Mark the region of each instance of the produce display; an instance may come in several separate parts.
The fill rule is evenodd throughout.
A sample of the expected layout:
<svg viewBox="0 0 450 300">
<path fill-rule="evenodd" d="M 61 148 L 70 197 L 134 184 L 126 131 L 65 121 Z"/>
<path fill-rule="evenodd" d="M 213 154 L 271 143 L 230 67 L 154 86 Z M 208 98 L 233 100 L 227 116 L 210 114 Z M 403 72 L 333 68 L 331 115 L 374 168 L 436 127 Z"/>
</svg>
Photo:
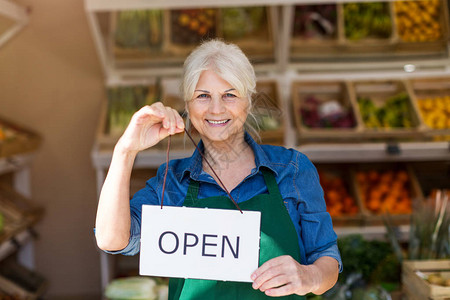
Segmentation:
<svg viewBox="0 0 450 300">
<path fill-rule="evenodd" d="M 323 101 L 314 95 L 310 95 L 301 103 L 300 114 L 302 119 L 303 125 L 309 128 L 350 128 L 355 127 L 356 123 L 351 109 L 342 105 L 340 101 L 334 100 Z"/>
<path fill-rule="evenodd" d="M 133 114 L 143 106 L 152 104 L 157 98 L 157 89 L 153 87 L 143 86 L 138 86 L 134 87 L 116 87 L 108 89 L 107 93 L 108 97 L 108 131 L 110 135 L 121 135 L 126 128 Z"/>
<path fill-rule="evenodd" d="M 332 39 L 336 37 L 337 33 L 337 14 L 336 5 L 332 4 L 325 5 L 299 5 L 295 7 L 293 30 L 293 37 L 300 37 L 304 39 Z"/>
<path fill-rule="evenodd" d="M 106 287 L 105 292 L 105 296 L 110 300 L 121 300 L 125 299 L 130 300 L 150 300 L 167 299 L 168 293 L 167 295 L 168 290 L 167 281 L 157 278 L 135 276 L 135 277 L 120 278 L 114 280 Z"/>
<path fill-rule="evenodd" d="M 421 98 L 417 100 L 419 109 L 425 124 L 430 128 L 435 129 L 450 129 L 450 96 L 444 96 L 440 97 L 433 97 Z"/>
<path fill-rule="evenodd" d="M 1 121 L 0 122 L 0 146 L 2 142 L 6 142 L 12 140 L 13 140 L 22 134 L 21 131 L 11 127 L 11 126 L 6 124 Z"/>
<path fill-rule="evenodd" d="M 253 115 L 256 120 L 257 125 L 256 127 L 263 131 L 274 130 L 279 129 L 281 125 L 281 120 L 282 112 L 277 103 L 277 97 L 275 88 L 276 88 L 275 84 L 269 83 L 258 83 L 256 87 L 256 93 L 253 99 Z M 250 121 L 256 121 L 252 118 L 250 118 Z"/>
<path fill-rule="evenodd" d="M 264 7 L 234 7 L 230 8 L 221 8 L 221 17 L 223 38 L 227 40 L 239 39 L 245 37 L 259 33 L 267 28 L 267 19 L 266 12 Z"/>
<path fill-rule="evenodd" d="M 425 276 L 425 278 L 428 282 L 429 283 L 433 285 L 445 286 L 450 287 L 450 276 L 448 273 L 446 277 L 445 274 L 439 273 L 433 273 Z"/>
<path fill-rule="evenodd" d="M 382 105 L 378 106 L 368 97 L 358 97 L 357 102 L 358 102 L 360 111 L 364 124 L 368 128 L 410 128 L 413 126 L 412 121 L 412 110 L 410 106 L 410 98 L 406 92 L 401 92 L 388 98 Z"/>
<path fill-rule="evenodd" d="M 187 45 L 197 44 L 206 39 L 216 37 L 216 10 L 212 9 L 184 9 L 180 10 L 174 10 L 170 12 L 171 28 L 171 41 L 176 44 Z"/>
<path fill-rule="evenodd" d="M 375 214 L 379 214 L 387 212 L 391 214 L 410 214 L 412 210 L 411 203 L 410 180 L 408 173 L 404 170 L 390 170 L 386 171 L 371 170 L 367 171 L 358 171 L 356 174 L 356 179 L 360 192 L 361 199 L 366 208 L 371 212 Z"/>
<path fill-rule="evenodd" d="M 160 10 L 132 10 L 128 11 L 121 11 L 118 13 L 116 29 L 114 34 L 116 46 L 123 48 L 141 48 L 139 49 L 150 48 L 152 49 L 161 47 L 163 37 L 162 20 L 163 12 Z"/>
<path fill-rule="evenodd" d="M 359 211 L 355 200 L 349 193 L 347 186 L 342 178 L 332 173 L 319 170 L 320 183 L 324 191 L 324 196 L 327 206 L 327 210 L 332 217 L 338 216 L 349 215 L 356 215 Z"/>
<path fill-rule="evenodd" d="M 394 3 L 397 25 L 397 30 L 400 37 L 403 41 L 410 42 L 429 42 L 441 39 L 442 35 L 442 29 L 440 24 L 441 4 L 441 0 L 422 0 L 420 1 L 395 1 Z"/>
<path fill-rule="evenodd" d="M 345 36 L 347 39 L 355 41 L 367 38 L 380 38 L 385 39 L 390 37 L 392 33 L 392 22 L 388 2 L 377 2 L 369 3 L 363 2 L 365 3 L 345 3 L 343 7 L 344 13 Z"/>
</svg>

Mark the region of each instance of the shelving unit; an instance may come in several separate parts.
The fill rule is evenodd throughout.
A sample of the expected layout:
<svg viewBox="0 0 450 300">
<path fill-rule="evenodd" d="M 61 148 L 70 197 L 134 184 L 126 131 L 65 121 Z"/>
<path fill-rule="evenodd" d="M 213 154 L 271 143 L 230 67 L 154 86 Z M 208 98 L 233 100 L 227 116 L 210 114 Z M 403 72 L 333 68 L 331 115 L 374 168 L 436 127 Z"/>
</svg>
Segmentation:
<svg viewBox="0 0 450 300">
<path fill-rule="evenodd" d="M 0 241 L 0 261 L 12 254 L 18 252 L 19 261 L 22 265 L 31 269 L 34 269 L 34 258 L 33 231 L 30 231 L 30 226 L 16 229 L 7 239 Z M 20 154 L 9 157 L 0 158 L 0 175 L 9 173 L 13 174 L 13 186 L 15 190 L 26 197 L 31 197 L 30 165 L 36 153 L 27 153 L 25 154 Z"/>
<path fill-rule="evenodd" d="M 279 1 L 259 0 L 220 0 L 212 2 L 204 0 L 196 0 L 188 3 L 180 0 L 163 1 L 123 0 L 85 0 L 85 6 L 91 30 L 104 73 L 106 86 L 135 85 L 144 84 L 158 77 L 176 77 L 181 75 L 181 65 L 163 64 L 135 68 L 119 67 L 115 64 L 110 44 L 112 15 L 122 10 L 174 9 L 181 8 L 266 6 L 275 12 L 271 26 L 276 38 L 273 61 L 254 64 L 259 79 L 270 79 L 277 82 L 280 90 L 281 108 L 285 116 L 284 146 L 297 149 L 305 154 L 316 164 L 325 163 L 397 162 L 446 161 L 450 161 L 450 144 L 446 142 L 431 142 L 423 140 L 408 142 L 392 140 L 373 142 L 300 143 L 291 114 L 291 91 L 292 83 L 304 81 L 314 82 L 338 80 L 378 80 L 382 79 L 409 80 L 417 78 L 431 78 L 450 77 L 450 44 L 448 40 L 444 55 L 422 56 L 412 55 L 390 56 L 386 54 L 385 60 L 372 60 L 369 56 L 354 58 L 349 57 L 332 60 L 314 59 L 310 56 L 302 59 L 291 59 L 290 48 L 292 32 L 293 9 L 295 5 L 361 2 L 373 2 L 373 0 L 331 0 L 326 2 L 314 0 L 283 0 Z M 95 143 L 91 155 L 93 164 L 97 171 L 97 189 L 99 193 L 112 157 L 112 148 L 104 147 L 99 143 Z M 157 149 L 150 149 L 139 153 L 134 165 L 135 169 L 155 169 L 165 162 L 166 156 L 165 150 Z M 363 234 L 368 238 L 383 238 L 386 232 L 383 226 L 367 226 L 363 227 L 340 227 L 335 229 L 339 236 L 357 233 Z M 112 257 L 101 252 L 102 288 L 107 285 L 114 273 Z M 192 154 L 193 148 L 187 143 L 186 149 L 173 149 L 170 153 L 170 159 L 186 157 Z M 402 238 L 407 239 L 409 226 L 400 226 L 399 231 Z M 391 2 L 395 0 L 386 0 L 380 2 Z"/>
</svg>

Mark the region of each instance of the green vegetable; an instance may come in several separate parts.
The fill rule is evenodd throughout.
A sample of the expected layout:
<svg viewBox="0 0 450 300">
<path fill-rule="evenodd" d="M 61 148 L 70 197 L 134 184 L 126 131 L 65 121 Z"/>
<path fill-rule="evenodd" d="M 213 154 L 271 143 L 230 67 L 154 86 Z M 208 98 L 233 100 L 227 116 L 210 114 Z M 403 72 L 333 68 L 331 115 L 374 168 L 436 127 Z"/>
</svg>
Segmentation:
<svg viewBox="0 0 450 300">
<path fill-rule="evenodd" d="M 221 10 L 222 14 L 223 34 L 225 39 L 232 39 L 241 38 L 256 32 L 259 30 L 264 23 L 265 11 L 263 7 L 254 7 L 250 8 L 242 7 L 235 7 L 231 8 L 224 8 Z"/>
<path fill-rule="evenodd" d="M 115 34 L 115 42 L 117 46 L 124 48 L 152 48 L 159 47 L 162 42 L 162 11 L 158 10 L 133 10 L 131 11 L 122 11 L 118 13 L 117 24 Z"/>
<path fill-rule="evenodd" d="M 106 287 L 105 291 L 105 295 L 108 299 L 113 300 L 152 300 L 157 299 L 157 287 L 156 283 L 152 278 L 146 277 L 131 277 L 127 278 L 123 278 L 114 280 Z"/>
<path fill-rule="evenodd" d="M 138 110 L 145 105 L 153 103 L 157 97 L 155 89 L 151 89 L 146 86 L 137 86 L 133 87 L 116 87 L 108 89 L 107 93 L 108 97 L 108 117 L 109 135 L 119 135 L 123 133 L 129 122 L 133 114 Z"/>
<path fill-rule="evenodd" d="M 388 38 L 391 34 L 392 28 L 392 24 L 389 12 L 389 3 L 384 3 L 378 2 L 376 3 L 348 3 L 344 4 L 344 11 L 345 33 L 346 37 L 351 40 L 358 40 L 369 37 L 382 38 Z"/>
<path fill-rule="evenodd" d="M 369 128 L 408 128 L 412 127 L 412 118 L 411 120 L 412 112 L 409 103 L 410 99 L 406 92 L 401 92 L 387 99 L 383 106 L 377 107 L 369 97 L 362 97 L 358 98 L 358 102 L 362 118 L 366 127 Z"/>
<path fill-rule="evenodd" d="M 400 264 L 396 258 L 392 249 L 391 245 L 387 242 L 373 240 L 373 241 L 364 240 L 361 235 L 350 235 L 339 239 L 338 240 L 338 245 L 343 263 L 344 267 L 342 273 L 339 277 L 339 282 L 345 282 L 350 274 L 355 273 L 361 273 L 364 280 L 371 283 L 392 282 L 400 282 Z"/>
</svg>

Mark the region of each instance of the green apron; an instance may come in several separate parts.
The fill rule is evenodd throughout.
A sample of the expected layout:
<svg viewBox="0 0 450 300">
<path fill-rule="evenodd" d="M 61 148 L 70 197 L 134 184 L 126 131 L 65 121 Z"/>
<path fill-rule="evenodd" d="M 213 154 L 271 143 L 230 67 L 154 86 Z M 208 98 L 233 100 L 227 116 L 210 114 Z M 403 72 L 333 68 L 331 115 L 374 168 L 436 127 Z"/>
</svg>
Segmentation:
<svg viewBox="0 0 450 300">
<path fill-rule="evenodd" d="M 262 170 L 263 176 L 268 189 L 269 194 L 261 194 L 238 204 L 242 210 L 261 211 L 261 224 L 260 247 L 259 266 L 271 259 L 283 255 L 290 255 L 300 263 L 300 251 L 297 234 L 291 219 L 285 206 L 277 185 L 275 177 L 270 171 Z M 173 300 L 177 299 L 184 300 L 224 300 L 241 299 L 245 300 L 262 299 L 273 299 L 273 297 L 269 297 L 259 290 L 254 290 L 249 282 L 237 282 L 191 279 L 171 278 L 169 284 L 169 300 Z M 199 182 L 190 180 L 187 194 L 183 206 L 190 207 L 229 209 L 235 209 L 235 206 L 229 198 L 225 196 L 210 197 L 202 199 L 198 199 Z M 277 299 L 304 299 L 304 297 L 296 295 L 281 297 L 277 297 Z"/>
</svg>

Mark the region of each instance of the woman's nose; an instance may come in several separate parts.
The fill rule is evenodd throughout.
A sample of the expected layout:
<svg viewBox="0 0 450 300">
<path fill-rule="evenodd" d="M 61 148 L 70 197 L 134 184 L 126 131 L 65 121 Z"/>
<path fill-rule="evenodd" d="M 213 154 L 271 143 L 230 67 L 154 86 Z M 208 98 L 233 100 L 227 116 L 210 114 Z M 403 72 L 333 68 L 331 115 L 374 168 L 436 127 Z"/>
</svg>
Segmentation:
<svg viewBox="0 0 450 300">
<path fill-rule="evenodd" d="M 216 96 L 212 96 L 209 107 L 210 112 L 213 113 L 217 114 L 221 113 L 225 111 L 225 107 L 222 99 L 221 96 L 215 95 Z"/>
</svg>

